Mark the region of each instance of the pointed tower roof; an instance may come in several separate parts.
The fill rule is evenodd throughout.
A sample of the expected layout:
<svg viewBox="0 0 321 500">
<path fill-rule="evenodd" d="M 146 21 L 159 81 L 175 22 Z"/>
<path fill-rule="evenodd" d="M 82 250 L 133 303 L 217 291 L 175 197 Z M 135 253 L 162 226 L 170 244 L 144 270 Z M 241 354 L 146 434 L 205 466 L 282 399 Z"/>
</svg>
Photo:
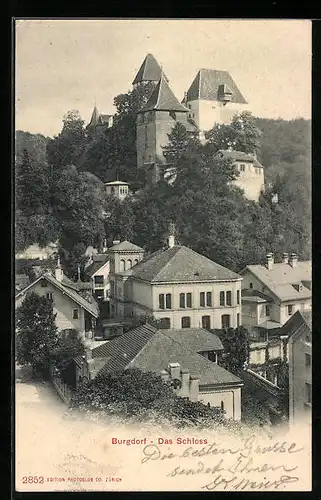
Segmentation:
<svg viewBox="0 0 321 500">
<path fill-rule="evenodd" d="M 141 82 L 146 81 L 151 81 L 158 82 L 160 78 L 162 73 L 162 69 L 158 62 L 152 54 L 147 54 L 132 84 L 134 85 Z M 167 77 L 165 76 L 166 80 L 168 81 Z"/>
<path fill-rule="evenodd" d="M 174 111 L 187 112 L 190 110 L 182 105 L 176 97 L 170 88 L 166 79 L 165 75 L 162 73 L 161 77 L 157 85 L 149 99 L 144 107 L 142 108 L 141 112 L 149 111 L 153 110 L 170 111 Z"/>
<path fill-rule="evenodd" d="M 203 100 L 217 100 L 219 95 L 222 91 L 222 89 L 226 89 L 231 95 L 231 102 L 236 103 L 247 104 L 247 102 L 241 93 L 228 71 L 215 70 L 209 69 L 200 69 L 190 87 L 187 93 L 187 102 L 200 99 Z"/>
<path fill-rule="evenodd" d="M 99 124 L 100 119 L 100 115 L 96 106 L 95 104 L 93 111 L 90 122 L 89 121 L 89 126 L 97 126 L 95 125 Z"/>
</svg>

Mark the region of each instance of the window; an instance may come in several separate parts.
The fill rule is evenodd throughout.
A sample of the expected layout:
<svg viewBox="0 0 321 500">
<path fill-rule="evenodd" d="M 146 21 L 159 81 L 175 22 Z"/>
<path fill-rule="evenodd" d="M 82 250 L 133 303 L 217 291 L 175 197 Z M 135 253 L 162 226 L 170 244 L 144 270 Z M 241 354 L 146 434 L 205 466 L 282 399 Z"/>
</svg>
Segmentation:
<svg viewBox="0 0 321 500">
<path fill-rule="evenodd" d="M 125 271 L 125 260 L 123 259 L 121 259 L 120 264 L 120 269 L 121 271 Z"/>
<path fill-rule="evenodd" d="M 170 318 L 161 318 L 159 324 L 159 328 L 164 329 L 170 329 L 171 327 L 171 325 Z"/>
<path fill-rule="evenodd" d="M 221 401 L 221 406 L 220 404 L 221 408 L 221 411 L 224 411 L 224 401 Z"/>
<path fill-rule="evenodd" d="M 243 172 L 245 171 L 245 165 L 244 164 L 240 164 L 240 171 Z"/>
<path fill-rule="evenodd" d="M 139 262 L 138 259 L 135 259 L 134 261 L 134 265 L 135 265 Z"/>
<path fill-rule="evenodd" d="M 222 315 L 221 319 L 222 329 L 225 329 L 230 328 L 230 315 Z"/>
<path fill-rule="evenodd" d="M 103 284 L 104 282 L 104 276 L 102 275 L 96 275 L 98 276 L 94 276 L 94 280 L 95 284 Z"/>
<path fill-rule="evenodd" d="M 288 315 L 292 315 L 293 313 L 293 305 L 287 305 L 287 313 Z"/>
<path fill-rule="evenodd" d="M 212 292 L 207 292 L 206 295 L 206 305 L 209 307 L 213 306 L 212 305 Z"/>
<path fill-rule="evenodd" d="M 111 194 L 115 194 L 114 193 L 115 190 L 113 186 L 111 188 Z"/>
<path fill-rule="evenodd" d="M 204 316 L 202 316 L 202 328 L 209 330 L 210 330 L 211 327 L 210 322 L 210 316 L 208 315 Z"/>
<path fill-rule="evenodd" d="M 171 309 L 172 305 L 171 307 L 171 294 L 166 294 L 166 309 Z"/>
<path fill-rule="evenodd" d="M 241 326 L 240 325 L 240 315 L 241 314 L 237 313 L 237 327 Z"/>
<path fill-rule="evenodd" d="M 200 307 L 205 307 L 205 292 L 200 292 Z"/>
<path fill-rule="evenodd" d="M 240 290 L 237 290 L 237 305 L 241 304 L 240 303 Z"/>
<path fill-rule="evenodd" d="M 305 365 L 306 367 L 310 367 L 311 365 L 311 355 L 307 353 L 305 353 Z"/>
<path fill-rule="evenodd" d="M 104 298 L 104 289 L 97 289 L 96 288 L 95 293 L 96 298 Z"/>
<path fill-rule="evenodd" d="M 192 294 L 190 293 L 180 293 L 180 308 L 186 308 L 184 307 L 191 308 L 192 306 Z"/>
<path fill-rule="evenodd" d="M 309 383 L 305 383 L 305 387 L 306 399 L 308 403 L 312 403 L 312 385 Z"/>
<path fill-rule="evenodd" d="M 232 295 L 231 291 L 227 291 L 226 294 L 226 302 L 228 306 L 231 306 L 232 304 Z"/>
<path fill-rule="evenodd" d="M 221 292 L 220 293 L 220 305 L 223 306 L 225 305 L 225 292 L 223 291 Z"/>
<path fill-rule="evenodd" d="M 129 259 L 127 261 L 127 269 L 130 269 L 132 266 L 132 261 L 133 260 Z"/>
<path fill-rule="evenodd" d="M 191 317 L 182 317 L 181 322 L 181 327 L 184 328 L 190 328 L 191 323 L 190 318 Z"/>
<path fill-rule="evenodd" d="M 115 286 L 114 281 L 110 281 L 110 296 L 113 297 L 114 295 Z"/>
<path fill-rule="evenodd" d="M 217 354 L 213 351 L 209 351 L 208 354 L 208 359 L 209 361 L 217 363 Z"/>
<path fill-rule="evenodd" d="M 51 292 L 50 292 L 46 293 L 46 295 L 47 299 L 52 300 L 53 300 L 53 293 Z"/>
<path fill-rule="evenodd" d="M 270 306 L 266 305 L 265 308 L 265 315 L 269 317 L 270 315 Z"/>
<path fill-rule="evenodd" d="M 306 334 L 306 338 L 305 339 L 307 343 L 311 343 L 311 332 L 307 332 Z"/>
<path fill-rule="evenodd" d="M 73 319 L 79 319 L 79 314 L 78 309 L 73 309 Z"/>
<path fill-rule="evenodd" d="M 41 286 L 42 288 L 47 287 L 47 283 L 45 279 L 42 279 L 41 282 Z"/>
<path fill-rule="evenodd" d="M 253 283 L 250 282 L 249 284 L 249 288 L 252 289 L 253 289 Z"/>
<path fill-rule="evenodd" d="M 159 294 L 159 309 L 165 309 L 164 294 Z"/>
</svg>

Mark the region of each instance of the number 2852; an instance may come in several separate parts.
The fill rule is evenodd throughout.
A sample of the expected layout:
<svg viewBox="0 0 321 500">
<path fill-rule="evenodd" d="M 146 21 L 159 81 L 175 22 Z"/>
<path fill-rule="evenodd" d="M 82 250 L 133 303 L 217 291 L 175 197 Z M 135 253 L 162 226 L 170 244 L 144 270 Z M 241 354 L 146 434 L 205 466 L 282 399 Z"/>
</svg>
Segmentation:
<svg viewBox="0 0 321 500">
<path fill-rule="evenodd" d="M 24 484 L 29 483 L 44 483 L 44 477 L 42 476 L 24 476 L 22 479 L 22 483 Z"/>
</svg>

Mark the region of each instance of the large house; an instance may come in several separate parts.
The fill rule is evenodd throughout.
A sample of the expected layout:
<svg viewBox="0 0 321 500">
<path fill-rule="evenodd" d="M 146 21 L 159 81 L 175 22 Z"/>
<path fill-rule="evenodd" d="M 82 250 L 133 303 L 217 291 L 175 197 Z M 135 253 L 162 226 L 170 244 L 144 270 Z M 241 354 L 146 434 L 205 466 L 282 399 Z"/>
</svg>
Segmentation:
<svg viewBox="0 0 321 500">
<path fill-rule="evenodd" d="M 284 253 L 282 263 L 275 263 L 273 254 L 267 254 L 266 265 L 249 265 L 240 273 L 243 277 L 242 286 L 242 324 L 249 332 L 252 338 L 258 340 L 267 340 L 269 332 L 274 333 L 297 311 L 305 311 L 311 309 L 312 290 L 312 268 L 311 261 L 298 261 L 296 254 Z"/>
<path fill-rule="evenodd" d="M 289 367 L 289 420 L 290 424 L 305 422 L 311 423 L 312 391 L 312 318 L 311 311 L 298 311 L 283 325 L 282 330 L 283 334 L 288 337 Z"/>
<path fill-rule="evenodd" d="M 115 245 L 109 249 L 110 261 L 110 298 L 111 314 L 121 322 L 134 316 L 152 316 L 159 320 L 164 328 L 180 329 L 185 328 L 198 328 L 202 327 L 208 329 L 235 328 L 241 325 L 241 276 L 197 253 L 185 246 L 176 245 L 173 233 L 168 237 L 168 248 L 160 250 L 145 258 L 143 249 L 129 242 L 123 242 Z"/>
<path fill-rule="evenodd" d="M 232 120 L 233 116 L 242 112 L 248 109 L 248 104 L 228 71 L 209 69 L 200 69 L 185 95 L 184 100 L 190 111 L 190 116 L 195 120 L 196 124 L 201 131 L 208 131 L 216 124 L 229 124 Z"/>
<path fill-rule="evenodd" d="M 59 331 L 76 329 L 83 338 L 93 338 L 93 333 L 99 313 L 99 308 L 87 284 L 81 283 L 75 283 L 66 276 L 65 277 L 58 259 L 58 263 L 54 274 L 47 272 L 37 277 L 37 279 L 16 294 L 15 298 L 16 308 L 18 308 L 29 293 L 33 292 L 41 296 L 45 296 L 53 301 L 53 310 L 56 315 L 56 324 Z"/>
<path fill-rule="evenodd" d="M 93 348 L 86 351 L 86 356 L 75 358 L 77 368 L 76 377 L 78 381 L 85 379 L 94 379 L 97 375 L 101 375 L 133 368 L 137 368 L 144 372 L 153 372 L 159 374 L 164 381 L 171 383 L 179 396 L 188 398 L 192 401 L 199 401 L 225 410 L 225 417 L 240 421 L 241 415 L 241 388 L 243 384 L 240 379 L 209 359 L 209 353 L 215 354 L 222 351 L 223 347 L 218 337 L 203 329 L 189 330 L 174 330 L 158 329 L 146 324 Z"/>
<path fill-rule="evenodd" d="M 217 155 L 223 159 L 231 161 L 238 171 L 238 176 L 233 182 L 234 185 L 242 189 L 245 197 L 251 200 L 258 201 L 261 194 L 264 190 L 264 168 L 257 160 L 255 156 L 238 151 L 226 150 L 220 150 Z"/>
</svg>

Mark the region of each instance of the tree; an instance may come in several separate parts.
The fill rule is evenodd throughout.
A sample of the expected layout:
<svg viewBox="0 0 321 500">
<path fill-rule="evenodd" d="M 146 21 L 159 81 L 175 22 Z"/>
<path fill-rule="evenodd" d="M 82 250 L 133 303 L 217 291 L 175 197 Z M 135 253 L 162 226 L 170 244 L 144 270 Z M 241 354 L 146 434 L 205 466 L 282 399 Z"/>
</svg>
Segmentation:
<svg viewBox="0 0 321 500">
<path fill-rule="evenodd" d="M 84 355 L 85 353 L 85 349 L 77 331 L 75 330 L 71 330 L 65 334 L 61 334 L 56 344 L 51 352 L 51 359 L 54 363 L 56 370 L 56 374 L 67 384 L 75 388 L 76 383 L 75 376 L 75 370 L 73 364 L 73 358 Z"/>
<path fill-rule="evenodd" d="M 101 375 L 90 381 L 79 386 L 70 403 L 71 407 L 90 411 L 101 410 L 106 415 L 114 414 L 126 419 L 133 417 L 137 420 L 151 420 L 154 416 L 160 423 L 167 419 L 175 425 L 181 426 L 196 425 L 202 423 L 223 423 L 223 413 L 220 408 L 210 408 L 200 403 L 193 403 L 176 396 L 170 384 L 163 382 L 159 376 L 151 372 L 143 372 L 137 369 L 128 369 L 128 370 Z"/>
<path fill-rule="evenodd" d="M 23 212 L 24 216 L 29 216 L 35 214 L 43 213 L 47 211 L 49 200 L 49 194 L 48 173 L 44 167 L 37 165 L 34 161 L 30 159 L 28 151 L 25 148 L 22 153 L 22 157 L 21 162 L 17 169 L 16 176 L 16 203 L 18 208 Z"/>
<path fill-rule="evenodd" d="M 106 199 L 104 207 L 105 215 L 104 221 L 105 233 L 109 244 L 119 236 L 121 236 L 122 240 L 127 240 L 132 241 L 134 237 L 134 232 L 133 228 L 135 223 L 134 203 L 131 197 L 128 197 L 122 201 L 113 196 L 110 196 Z"/>
<path fill-rule="evenodd" d="M 222 149 L 224 150 L 230 148 L 236 151 L 241 151 L 247 153 L 256 153 L 259 149 L 261 132 L 257 126 L 256 126 L 254 118 L 250 112 L 246 111 L 234 116 L 230 125 L 216 125 L 207 133 L 207 137 L 211 146 L 215 152 Z"/>
<path fill-rule="evenodd" d="M 58 338 L 57 327 L 54 320 L 56 316 L 53 312 L 53 305 L 52 300 L 38 295 L 32 292 L 25 299 L 17 311 L 17 333 L 16 356 L 17 362 L 21 365 L 31 364 L 34 372 L 39 369 L 46 371 L 48 370 L 51 352 L 57 343 Z"/>
<path fill-rule="evenodd" d="M 244 364 L 249 359 L 249 350 L 248 331 L 242 326 L 235 329 L 231 328 L 224 330 L 213 330 L 211 331 L 220 337 L 224 348 L 224 352 L 222 356 L 222 365 L 228 370 L 236 374 L 243 370 Z"/>
<path fill-rule="evenodd" d="M 173 165 L 178 166 L 179 163 L 182 156 L 188 153 L 190 154 L 193 150 L 197 150 L 201 145 L 198 139 L 192 135 L 186 130 L 185 126 L 178 122 L 177 122 L 168 136 L 168 144 L 162 148 L 163 150 L 163 154 L 165 158 L 167 163 Z"/>
<path fill-rule="evenodd" d="M 84 125 L 84 121 L 77 110 L 71 110 L 66 113 L 63 118 L 63 126 L 61 131 L 58 135 L 48 141 L 47 148 L 47 157 L 49 165 L 53 166 L 54 170 L 60 170 L 71 165 L 79 166 L 81 163 L 87 147 L 87 135 Z"/>
</svg>

